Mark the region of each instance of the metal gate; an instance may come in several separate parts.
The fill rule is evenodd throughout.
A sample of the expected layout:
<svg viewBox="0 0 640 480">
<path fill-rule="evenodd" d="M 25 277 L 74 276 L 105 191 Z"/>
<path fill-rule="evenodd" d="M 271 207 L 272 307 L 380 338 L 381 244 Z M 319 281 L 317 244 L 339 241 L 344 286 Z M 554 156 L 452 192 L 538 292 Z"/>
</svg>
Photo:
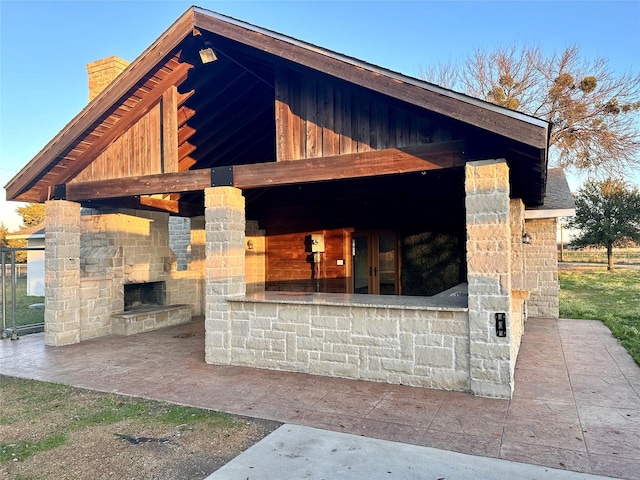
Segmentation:
<svg viewBox="0 0 640 480">
<path fill-rule="evenodd" d="M 2 247 L 0 251 L 1 263 L 1 282 L 2 290 L 1 299 L 2 321 L 0 333 L 1 338 L 10 338 L 16 341 L 21 334 L 34 333 L 44 330 L 44 290 L 45 286 L 44 265 L 44 247 L 6 248 Z"/>
</svg>

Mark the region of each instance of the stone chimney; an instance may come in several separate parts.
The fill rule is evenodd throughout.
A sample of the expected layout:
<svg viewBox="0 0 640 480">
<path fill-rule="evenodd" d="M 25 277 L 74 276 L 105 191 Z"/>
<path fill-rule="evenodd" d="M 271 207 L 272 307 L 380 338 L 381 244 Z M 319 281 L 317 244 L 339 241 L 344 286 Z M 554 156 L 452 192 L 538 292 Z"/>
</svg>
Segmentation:
<svg viewBox="0 0 640 480">
<path fill-rule="evenodd" d="M 89 97 L 89 102 L 97 96 L 130 64 L 127 61 L 115 56 L 105 58 L 95 61 L 86 65 L 88 75 Z"/>
</svg>

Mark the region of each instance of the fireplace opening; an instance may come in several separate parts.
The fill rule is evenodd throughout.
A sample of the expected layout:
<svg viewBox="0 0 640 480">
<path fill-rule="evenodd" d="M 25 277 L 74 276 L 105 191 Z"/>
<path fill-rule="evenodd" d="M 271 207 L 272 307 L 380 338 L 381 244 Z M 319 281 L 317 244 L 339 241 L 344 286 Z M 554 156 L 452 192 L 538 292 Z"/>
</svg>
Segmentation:
<svg viewBox="0 0 640 480">
<path fill-rule="evenodd" d="M 124 310 L 127 311 L 151 307 L 164 306 L 166 302 L 166 285 L 163 280 L 158 282 L 136 283 L 124 285 Z"/>
</svg>

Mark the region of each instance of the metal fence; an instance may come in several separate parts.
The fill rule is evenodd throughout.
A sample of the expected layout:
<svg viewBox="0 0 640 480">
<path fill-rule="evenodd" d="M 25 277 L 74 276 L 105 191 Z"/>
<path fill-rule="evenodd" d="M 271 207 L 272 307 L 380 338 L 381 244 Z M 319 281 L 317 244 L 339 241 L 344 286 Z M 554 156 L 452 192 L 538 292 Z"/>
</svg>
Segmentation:
<svg viewBox="0 0 640 480">
<path fill-rule="evenodd" d="M 0 248 L 1 276 L 1 302 L 2 321 L 0 333 L 1 338 L 18 339 L 20 334 L 33 333 L 44 329 L 44 287 L 45 283 L 44 268 L 44 247 L 26 247 L 24 248 Z"/>
</svg>

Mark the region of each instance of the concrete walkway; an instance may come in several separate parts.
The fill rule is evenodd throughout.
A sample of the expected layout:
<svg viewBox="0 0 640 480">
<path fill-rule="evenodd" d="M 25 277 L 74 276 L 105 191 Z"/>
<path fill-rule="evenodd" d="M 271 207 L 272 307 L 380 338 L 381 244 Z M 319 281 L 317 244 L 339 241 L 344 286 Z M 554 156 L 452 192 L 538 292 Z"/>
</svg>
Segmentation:
<svg viewBox="0 0 640 480">
<path fill-rule="evenodd" d="M 510 401 L 475 397 L 467 394 L 247 368 L 206 365 L 204 361 L 204 326 L 202 321 L 129 337 L 107 337 L 64 347 L 44 347 L 42 334 L 26 336 L 18 341 L 0 340 L 0 374 L 57 382 L 93 389 L 146 397 L 333 431 L 481 456 L 620 478 L 640 479 L 640 369 L 601 322 L 547 319 L 528 319 L 517 367 L 515 397 Z"/>
<path fill-rule="evenodd" d="M 393 480 L 415 480 L 436 479 L 459 480 L 512 480 L 516 479 L 583 480 L 598 480 L 610 478 L 491 458 L 470 455 L 433 448 L 377 439 L 289 424 L 285 424 L 211 475 L 204 480 L 268 480 L 333 479 L 366 480 L 378 479 Z"/>
</svg>

